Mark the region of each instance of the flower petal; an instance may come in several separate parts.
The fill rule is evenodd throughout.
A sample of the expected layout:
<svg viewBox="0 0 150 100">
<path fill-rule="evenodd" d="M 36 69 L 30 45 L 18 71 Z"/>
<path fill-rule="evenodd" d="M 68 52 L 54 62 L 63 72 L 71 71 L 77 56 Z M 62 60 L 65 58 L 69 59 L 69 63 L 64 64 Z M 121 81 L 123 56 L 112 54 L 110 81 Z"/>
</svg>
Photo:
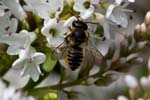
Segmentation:
<svg viewBox="0 0 150 100">
<path fill-rule="evenodd" d="M 4 16 L 4 10 L 0 9 L 0 17 L 3 16 Z"/>
<path fill-rule="evenodd" d="M 36 82 L 38 80 L 41 73 L 41 71 L 38 64 L 33 61 L 33 62 L 29 60 L 27 60 L 24 66 L 24 68 L 21 73 L 22 76 L 29 75 L 33 80 L 34 81 Z"/>
<path fill-rule="evenodd" d="M 71 17 L 65 21 L 64 26 L 65 27 L 72 26 L 72 22 L 75 20 L 76 20 L 78 19 L 74 16 Z"/>
<path fill-rule="evenodd" d="M 85 0 L 74 0 L 75 5 L 74 3 L 73 8 L 75 11 L 79 11 L 80 12 L 85 10 L 85 6 L 84 8 L 83 4 Z"/>
<path fill-rule="evenodd" d="M 35 13 L 37 13 L 37 15 L 44 19 L 50 18 L 51 13 L 56 13 L 56 16 L 60 14 L 62 12 L 64 5 L 64 1 L 62 0 L 54 0 L 53 2 L 49 1 L 47 2 L 40 0 L 37 2 L 37 0 L 25 0 L 25 1 L 27 5 L 28 6 L 23 7 L 27 10 L 32 11 Z"/>
<path fill-rule="evenodd" d="M 0 42 L 3 43 L 5 43 L 9 45 L 14 44 L 16 43 L 14 42 L 18 40 L 18 34 L 13 34 L 11 35 L 5 35 L 0 38 Z"/>
<path fill-rule="evenodd" d="M 23 68 L 24 66 L 24 59 L 21 59 L 19 58 L 13 62 L 12 67 L 17 68 Z"/>
<path fill-rule="evenodd" d="M 115 2 L 118 6 L 119 5 L 123 2 L 125 1 L 123 0 L 115 0 Z"/>
<path fill-rule="evenodd" d="M 90 0 L 91 4 L 98 4 L 100 1 L 101 0 Z"/>
<path fill-rule="evenodd" d="M 40 64 L 44 62 L 46 58 L 45 54 L 37 52 L 32 55 L 32 56 L 34 60 L 37 64 Z"/>
<path fill-rule="evenodd" d="M 49 44 L 50 45 L 55 47 L 61 43 L 63 42 L 64 38 L 64 33 L 68 32 L 67 31 L 67 27 L 64 27 L 64 22 L 62 21 L 57 22 L 57 19 L 47 19 L 44 21 L 44 25 L 44 26 L 41 31 L 44 36 L 46 36 L 47 40 Z M 54 35 L 50 33 L 50 29 L 56 30 L 55 31 Z M 49 21 L 47 22 L 45 22 L 45 21 Z"/>
<path fill-rule="evenodd" d="M 94 8 L 91 4 L 90 8 L 85 10 L 81 12 L 80 13 L 81 18 L 85 20 L 86 19 L 88 19 L 91 15 L 92 17 L 92 15 L 94 11 Z"/>
<path fill-rule="evenodd" d="M 108 19 L 110 19 L 110 20 L 118 25 L 120 25 L 125 28 L 128 26 L 128 19 L 126 14 L 120 9 L 118 8 L 120 7 L 115 7 L 113 10 L 113 11 L 109 17 L 108 15 Z"/>
<path fill-rule="evenodd" d="M 106 17 L 107 18 L 109 18 L 113 11 L 113 10 L 116 6 L 112 4 L 107 8 Z"/>
<path fill-rule="evenodd" d="M 17 30 L 18 24 L 18 20 L 16 18 L 12 18 L 10 22 L 10 27 L 11 25 L 10 32 L 15 33 Z"/>
<path fill-rule="evenodd" d="M 10 45 L 7 50 L 7 53 L 10 55 L 17 55 L 19 52 L 20 47 L 21 49 L 20 45 L 12 44 L 14 45 Z"/>
<path fill-rule="evenodd" d="M 3 0 L 4 4 L 9 8 L 14 15 L 15 16 L 19 19 L 22 20 L 26 18 L 27 16 L 25 12 L 19 3 L 19 0 L 12 0 L 14 1 L 10 0 Z"/>
</svg>

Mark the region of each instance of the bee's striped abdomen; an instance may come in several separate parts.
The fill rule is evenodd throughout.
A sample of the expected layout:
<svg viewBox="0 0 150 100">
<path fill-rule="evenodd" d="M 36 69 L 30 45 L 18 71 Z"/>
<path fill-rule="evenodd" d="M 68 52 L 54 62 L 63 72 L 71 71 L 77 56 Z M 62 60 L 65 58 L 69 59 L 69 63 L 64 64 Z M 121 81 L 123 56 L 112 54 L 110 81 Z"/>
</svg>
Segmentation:
<svg viewBox="0 0 150 100">
<path fill-rule="evenodd" d="M 83 49 L 82 48 L 77 46 L 73 46 L 73 47 L 68 48 L 67 54 L 66 61 L 70 68 L 73 70 L 77 69 L 80 65 L 83 59 Z"/>
</svg>

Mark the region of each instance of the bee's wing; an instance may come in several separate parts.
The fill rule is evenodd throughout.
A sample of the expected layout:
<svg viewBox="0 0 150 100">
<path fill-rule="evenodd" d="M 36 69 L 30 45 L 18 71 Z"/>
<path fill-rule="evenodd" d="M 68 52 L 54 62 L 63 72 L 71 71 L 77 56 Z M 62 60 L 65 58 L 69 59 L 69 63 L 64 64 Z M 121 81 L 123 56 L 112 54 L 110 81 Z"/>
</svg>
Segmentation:
<svg viewBox="0 0 150 100">
<path fill-rule="evenodd" d="M 93 58 L 93 63 L 97 65 L 99 65 L 103 62 L 103 58 L 104 58 L 100 51 L 96 48 L 95 44 L 91 42 L 93 41 L 89 40 L 88 39 L 88 44 L 86 48 L 87 55 L 88 53 L 91 57 L 92 60 Z"/>
<path fill-rule="evenodd" d="M 83 61 L 81 65 L 81 68 L 79 74 L 80 72 L 79 77 L 86 77 L 86 75 L 88 75 L 90 70 L 92 69 L 94 65 L 101 66 L 102 62 L 103 64 L 104 58 L 100 51 L 96 48 L 94 44 L 92 44 L 92 43 L 89 39 L 87 46 L 85 48 L 85 53 Z"/>
<path fill-rule="evenodd" d="M 64 59 L 64 58 L 66 54 L 67 46 L 65 42 L 62 43 L 56 47 L 52 50 L 52 55 L 51 55 L 53 59 Z"/>
</svg>

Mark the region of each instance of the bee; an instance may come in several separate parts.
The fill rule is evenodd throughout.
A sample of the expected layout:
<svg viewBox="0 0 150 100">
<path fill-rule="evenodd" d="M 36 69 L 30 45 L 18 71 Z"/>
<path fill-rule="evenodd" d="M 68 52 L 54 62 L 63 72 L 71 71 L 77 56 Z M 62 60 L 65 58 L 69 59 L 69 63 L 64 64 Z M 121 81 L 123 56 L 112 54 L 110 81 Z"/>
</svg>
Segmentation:
<svg viewBox="0 0 150 100">
<path fill-rule="evenodd" d="M 79 68 L 79 66 L 81 66 L 86 65 L 83 63 L 85 63 L 87 58 L 91 58 L 94 61 L 101 62 L 103 57 L 102 55 L 96 47 L 94 46 L 93 45 L 89 38 L 90 38 L 90 35 L 88 31 L 87 32 L 88 28 L 88 27 L 86 23 L 80 20 L 74 20 L 71 27 L 69 27 L 70 31 L 69 33 L 68 31 L 66 38 L 65 36 L 64 42 L 57 47 L 55 48 L 58 49 L 63 52 L 61 56 L 65 55 L 64 56 L 64 58 L 66 63 L 69 68 L 73 71 Z"/>
</svg>

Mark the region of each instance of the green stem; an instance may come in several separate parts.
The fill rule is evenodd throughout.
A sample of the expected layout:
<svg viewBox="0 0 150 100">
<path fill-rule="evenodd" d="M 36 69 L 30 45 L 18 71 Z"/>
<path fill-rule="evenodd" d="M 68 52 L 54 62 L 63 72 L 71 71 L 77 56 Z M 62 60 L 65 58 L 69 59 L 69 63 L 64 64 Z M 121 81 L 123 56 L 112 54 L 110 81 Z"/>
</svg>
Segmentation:
<svg viewBox="0 0 150 100">
<path fill-rule="evenodd" d="M 50 90 L 48 89 L 52 90 L 50 89 L 56 90 L 60 90 L 65 88 L 70 87 L 77 85 L 81 85 L 82 83 L 85 79 L 80 79 L 82 80 L 77 80 L 66 83 L 53 85 L 51 86 L 44 87 L 38 88 L 36 88 L 29 90 L 29 94 L 33 92 L 31 91 L 45 90 Z"/>
</svg>

